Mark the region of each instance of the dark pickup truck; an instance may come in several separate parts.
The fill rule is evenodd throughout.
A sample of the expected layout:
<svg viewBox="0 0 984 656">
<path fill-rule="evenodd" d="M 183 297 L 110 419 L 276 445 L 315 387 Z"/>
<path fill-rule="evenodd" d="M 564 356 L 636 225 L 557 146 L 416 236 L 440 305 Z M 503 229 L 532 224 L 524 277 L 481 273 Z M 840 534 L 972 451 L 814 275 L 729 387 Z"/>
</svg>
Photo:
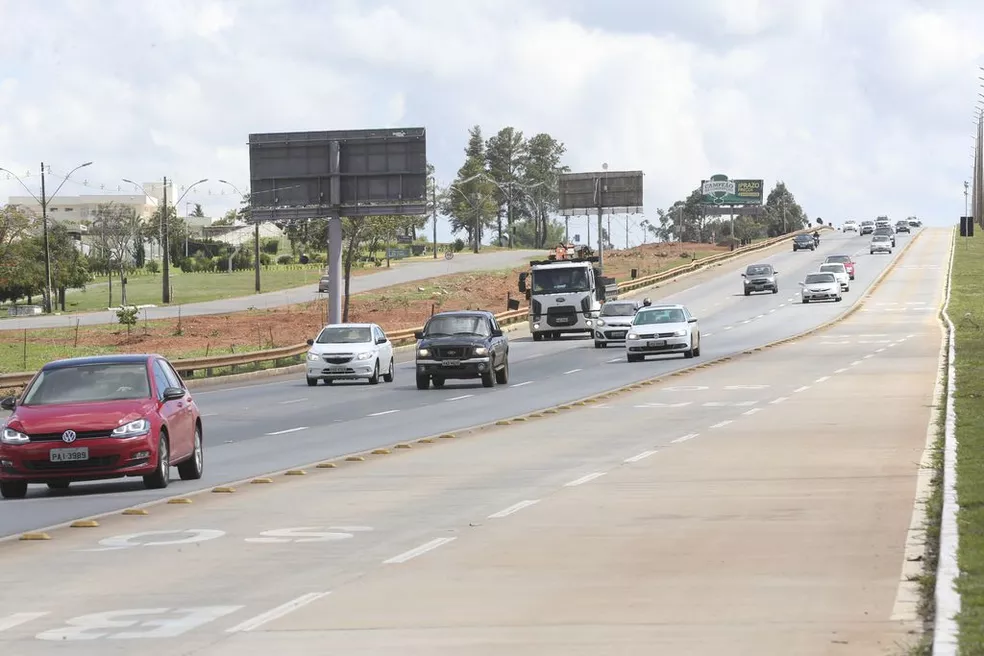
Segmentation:
<svg viewBox="0 0 984 656">
<path fill-rule="evenodd" d="M 484 387 L 493 387 L 497 384 L 507 384 L 509 376 L 509 343 L 492 312 L 476 310 L 442 312 L 432 316 L 422 330 L 414 335 L 418 341 L 416 352 L 416 383 L 419 390 L 427 390 L 432 382 L 435 388 L 442 388 L 448 379 L 471 379 L 480 378 Z"/>
</svg>

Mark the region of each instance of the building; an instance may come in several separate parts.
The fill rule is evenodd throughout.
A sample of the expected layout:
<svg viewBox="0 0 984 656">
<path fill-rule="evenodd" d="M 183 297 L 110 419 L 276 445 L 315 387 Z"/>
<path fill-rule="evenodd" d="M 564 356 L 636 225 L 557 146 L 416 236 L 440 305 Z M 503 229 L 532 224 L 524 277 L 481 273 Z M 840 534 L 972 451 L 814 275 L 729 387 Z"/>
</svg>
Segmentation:
<svg viewBox="0 0 984 656">
<path fill-rule="evenodd" d="M 114 203 L 132 207 L 141 219 L 149 218 L 156 210 L 163 195 L 163 182 L 149 182 L 143 184 L 141 190 L 132 193 L 100 194 L 92 194 L 72 196 L 62 195 L 48 199 L 48 218 L 52 221 L 81 225 L 93 221 L 99 206 L 103 204 Z M 41 216 L 41 205 L 33 196 L 11 196 L 8 200 L 9 204 L 22 207 L 27 211 Z M 167 190 L 169 198 L 174 196 L 170 183 Z"/>
</svg>

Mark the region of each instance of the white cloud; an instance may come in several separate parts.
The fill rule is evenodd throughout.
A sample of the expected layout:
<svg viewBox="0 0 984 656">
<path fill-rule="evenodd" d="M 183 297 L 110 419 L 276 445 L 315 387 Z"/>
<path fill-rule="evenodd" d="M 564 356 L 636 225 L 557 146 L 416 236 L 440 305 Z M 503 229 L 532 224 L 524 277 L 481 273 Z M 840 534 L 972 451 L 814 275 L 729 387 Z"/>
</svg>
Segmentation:
<svg viewBox="0 0 984 656">
<path fill-rule="evenodd" d="M 85 172 L 93 188 L 119 186 L 121 178 L 158 179 L 165 174 L 181 183 L 222 177 L 248 188 L 247 136 L 251 132 L 420 125 L 428 128 L 430 156 L 442 180 L 450 180 L 459 166 L 468 126 L 479 123 L 488 135 L 508 124 L 527 133 L 550 132 L 565 142 L 573 169 L 644 169 L 649 213 L 681 197 L 712 172 L 786 181 L 810 214 L 837 218 L 914 214 L 947 223 L 963 210 L 962 183 L 970 171 L 971 121 L 984 45 L 984 4 L 972 0 L 943 2 L 827 0 L 590 1 L 586 0 L 342 0 L 337 2 L 144 0 L 0 0 L 0 22 L 9 28 L 0 47 L 0 166 L 19 172 L 36 171 L 41 159 L 61 173 L 86 160 L 96 162 Z M 217 215 L 236 202 L 231 191 L 216 183 L 188 196 Z M 0 195 L 19 194 L 18 184 L 0 175 Z M 82 186 L 72 181 L 64 190 L 77 192 Z"/>
</svg>

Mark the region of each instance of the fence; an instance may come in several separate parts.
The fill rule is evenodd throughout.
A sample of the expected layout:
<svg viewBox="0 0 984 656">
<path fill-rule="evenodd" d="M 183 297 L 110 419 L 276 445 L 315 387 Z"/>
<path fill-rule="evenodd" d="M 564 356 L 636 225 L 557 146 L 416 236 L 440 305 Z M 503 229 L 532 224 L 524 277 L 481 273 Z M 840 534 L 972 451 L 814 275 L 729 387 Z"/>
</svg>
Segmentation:
<svg viewBox="0 0 984 656">
<path fill-rule="evenodd" d="M 206 377 L 214 376 L 219 369 L 228 369 L 230 373 L 236 373 L 242 367 L 255 367 L 272 364 L 273 368 L 298 363 L 310 349 L 306 343 L 271 349 L 235 354 L 176 360 L 172 361 L 176 369 L 186 378 L 195 378 L 202 371 Z M 629 281 L 617 283 L 618 295 L 630 292 L 672 279 L 682 274 L 694 271 L 753 252 L 766 249 L 792 239 L 795 235 L 813 232 L 811 228 L 771 239 L 727 252 L 703 258 L 675 268 Z M 0 390 L 20 389 L 30 382 L 36 372 L 0 374 Z M 528 315 L 528 306 L 495 315 L 500 324 L 507 325 L 525 320 Z M 421 327 L 390 332 L 387 337 L 397 346 L 415 342 L 414 333 Z M 821 225 L 820 229 L 832 229 Z"/>
</svg>

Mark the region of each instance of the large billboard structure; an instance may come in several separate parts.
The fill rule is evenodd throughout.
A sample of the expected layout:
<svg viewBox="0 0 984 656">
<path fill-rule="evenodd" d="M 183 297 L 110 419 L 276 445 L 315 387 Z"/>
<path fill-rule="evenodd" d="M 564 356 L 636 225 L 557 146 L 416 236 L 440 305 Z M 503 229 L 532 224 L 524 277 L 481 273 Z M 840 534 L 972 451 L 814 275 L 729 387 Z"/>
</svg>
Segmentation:
<svg viewBox="0 0 984 656">
<path fill-rule="evenodd" d="M 356 218 L 381 215 L 421 215 L 427 213 L 427 177 L 426 132 L 422 127 L 409 128 L 267 133 L 249 134 L 250 182 L 250 208 L 252 221 L 290 221 L 328 218 L 329 286 L 329 322 L 341 322 L 341 217 Z"/>
<path fill-rule="evenodd" d="M 604 247 L 602 217 L 606 214 L 634 214 L 643 212 L 643 171 L 608 171 L 606 166 L 604 171 L 598 172 L 563 174 L 558 179 L 559 203 L 559 213 L 564 216 L 586 216 L 597 215 L 598 223 L 598 246 L 599 268 L 603 270 L 604 262 Z"/>
<path fill-rule="evenodd" d="M 734 216 L 753 215 L 761 215 L 764 211 L 764 179 L 738 179 L 730 180 L 725 174 L 716 174 L 701 182 L 701 208 L 705 216 L 718 216 L 727 215 L 732 217 L 732 224 Z"/>
</svg>

